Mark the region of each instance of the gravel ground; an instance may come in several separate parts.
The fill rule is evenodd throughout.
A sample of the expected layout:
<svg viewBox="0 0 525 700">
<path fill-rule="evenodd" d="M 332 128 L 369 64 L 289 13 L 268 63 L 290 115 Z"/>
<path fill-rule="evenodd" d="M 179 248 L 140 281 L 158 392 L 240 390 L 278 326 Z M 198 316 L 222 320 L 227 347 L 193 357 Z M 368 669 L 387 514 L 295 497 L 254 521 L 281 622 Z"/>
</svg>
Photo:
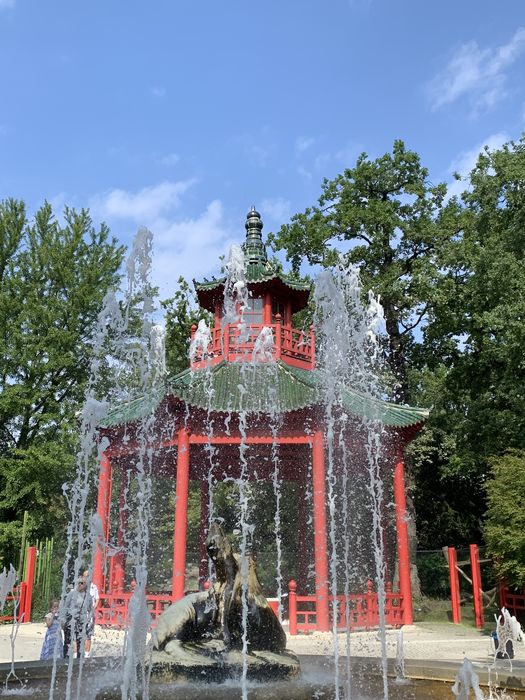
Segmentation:
<svg viewBox="0 0 525 700">
<path fill-rule="evenodd" d="M 461 661 L 465 655 L 473 661 L 486 662 L 489 658 L 491 647 L 490 637 L 485 633 L 460 625 L 441 623 L 419 623 L 415 625 L 402 628 L 405 659 Z M 14 646 L 15 651 L 14 656 L 15 661 L 35 660 L 39 657 L 45 633 L 45 625 L 38 623 L 29 623 L 19 627 Z M 331 633 L 315 633 L 308 635 L 298 635 L 294 637 L 288 637 L 288 648 L 299 654 L 332 654 L 334 641 Z M 93 656 L 118 655 L 124 633 L 118 631 L 96 627 L 93 645 Z M 350 637 L 350 651 L 352 656 L 367 657 L 379 657 L 381 652 L 381 645 L 375 632 L 353 632 Z M 3 624 L 0 628 L 0 663 L 11 662 L 12 652 L 11 638 L 12 626 Z M 387 630 L 386 644 L 388 657 L 395 658 L 398 635 L 398 630 Z M 515 645 L 515 656 L 519 666 L 525 662 L 525 645 Z M 346 654 L 347 642 L 346 635 L 340 634 L 338 638 L 339 650 L 342 655 Z"/>
</svg>

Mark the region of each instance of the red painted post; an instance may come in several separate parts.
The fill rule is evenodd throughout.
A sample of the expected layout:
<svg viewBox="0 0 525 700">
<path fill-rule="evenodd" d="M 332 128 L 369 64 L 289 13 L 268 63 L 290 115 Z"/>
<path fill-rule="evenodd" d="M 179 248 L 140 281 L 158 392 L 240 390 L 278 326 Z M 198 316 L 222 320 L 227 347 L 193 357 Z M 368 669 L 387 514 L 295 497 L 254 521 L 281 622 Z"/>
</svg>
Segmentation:
<svg viewBox="0 0 525 700">
<path fill-rule="evenodd" d="M 127 530 L 128 511 L 125 507 L 125 500 L 126 488 L 128 485 L 128 475 L 122 470 L 120 483 L 119 506 L 119 512 L 117 532 L 117 545 L 119 549 L 118 553 L 112 557 L 112 569 L 110 575 L 110 587 L 109 592 L 123 592 L 125 580 L 125 534 Z"/>
<path fill-rule="evenodd" d="M 311 530 L 308 526 L 308 516 L 307 509 L 309 504 L 306 495 L 306 483 L 303 481 L 298 484 L 298 533 L 298 549 L 297 553 L 298 573 L 299 580 L 303 581 L 307 581 L 308 569 L 311 562 L 311 553 L 312 547 Z M 306 469 L 304 475 L 306 481 Z"/>
<path fill-rule="evenodd" d="M 324 441 L 322 431 L 316 431 L 313 436 L 312 463 L 313 491 L 314 554 L 315 560 L 316 602 L 316 622 L 318 631 L 329 631 L 330 627 L 329 616 L 328 564 L 327 545 L 326 500 L 325 473 Z"/>
<path fill-rule="evenodd" d="M 102 524 L 102 529 L 105 535 L 107 534 L 108 522 L 108 506 L 110 494 L 111 465 L 107 457 L 104 453 L 101 459 L 98 488 L 97 507 L 97 514 Z M 103 567 L 107 540 L 103 543 L 97 542 L 95 548 L 95 552 L 93 568 L 93 582 L 98 588 L 99 592 L 105 592 Z"/>
<path fill-rule="evenodd" d="M 500 609 L 504 607 L 508 607 L 507 604 L 507 595 L 508 589 L 504 580 L 500 579 L 498 582 L 498 595 L 499 605 Z"/>
<path fill-rule="evenodd" d="M 172 596 L 175 601 L 184 596 L 186 559 L 187 521 L 189 478 L 189 464 L 190 452 L 189 433 L 182 427 L 178 433 L 177 470 L 176 479 L 176 498 L 174 532 L 174 544 L 172 590 Z"/>
<path fill-rule="evenodd" d="M 365 627 L 368 629 L 372 628 L 375 624 L 373 612 L 374 604 L 374 599 L 373 584 L 370 578 L 367 582 L 366 605 L 366 622 Z"/>
<path fill-rule="evenodd" d="M 20 618 L 23 616 L 25 617 L 25 602 L 27 589 L 27 585 L 25 581 L 21 581 L 18 587 L 18 607 L 16 610 L 16 620 L 24 622 L 26 620 Z"/>
<path fill-rule="evenodd" d="M 223 334 L 224 332 L 223 339 L 223 357 L 226 362 L 230 361 L 229 355 L 230 351 L 230 326 L 231 325 L 227 324 L 224 329 Z"/>
<path fill-rule="evenodd" d="M 292 580 L 289 583 L 289 635 L 297 635 L 297 597 L 296 590 L 297 586 L 296 581 Z"/>
<path fill-rule="evenodd" d="M 206 541 L 209 524 L 209 485 L 207 481 L 201 481 L 201 508 L 200 519 L 199 542 L 199 583 L 202 584 L 208 579 L 208 560 L 206 546 Z"/>
<path fill-rule="evenodd" d="M 447 547 L 448 556 L 448 560 L 450 583 L 452 614 L 452 620 L 454 624 L 461 624 L 460 592 L 458 571 L 457 568 L 457 555 L 455 547 Z"/>
<path fill-rule="evenodd" d="M 23 622 L 27 623 L 31 621 L 31 610 L 35 568 L 37 552 L 36 546 L 31 546 L 27 549 L 26 572 L 26 580 L 25 578 L 26 588 L 24 606 L 24 617 Z"/>
<path fill-rule="evenodd" d="M 310 342 L 311 364 L 311 368 L 315 370 L 316 360 L 315 336 L 315 326 L 310 324 Z"/>
<path fill-rule="evenodd" d="M 275 317 L 274 331 L 275 333 L 275 358 L 280 360 L 281 356 L 282 336 L 281 316 L 278 312 Z"/>
<path fill-rule="evenodd" d="M 394 470 L 394 493 L 396 520 L 397 553 L 398 557 L 399 581 L 399 589 L 402 597 L 403 619 L 404 624 L 409 625 L 413 623 L 412 593 L 411 589 L 409 548 L 408 535 L 406 502 L 404 472 L 404 463 L 402 450 L 400 449 L 396 457 L 396 462 Z"/>
<path fill-rule="evenodd" d="M 272 300 L 270 292 L 266 292 L 264 296 L 263 318 L 263 322 L 265 326 L 270 326 L 272 320 L 271 315 L 272 317 Z"/>
<path fill-rule="evenodd" d="M 476 627 L 480 629 L 484 627 L 482 592 L 481 575 L 479 559 L 479 547 L 475 544 L 470 544 L 470 554 L 472 578 L 475 619 Z"/>
</svg>

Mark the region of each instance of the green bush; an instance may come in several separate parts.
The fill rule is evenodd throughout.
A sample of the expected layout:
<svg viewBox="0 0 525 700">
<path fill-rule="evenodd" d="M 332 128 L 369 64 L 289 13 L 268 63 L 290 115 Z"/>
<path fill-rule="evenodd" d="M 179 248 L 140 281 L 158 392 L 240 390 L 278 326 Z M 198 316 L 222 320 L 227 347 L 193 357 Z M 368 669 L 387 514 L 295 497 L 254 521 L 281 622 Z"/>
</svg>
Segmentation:
<svg viewBox="0 0 525 700">
<path fill-rule="evenodd" d="M 493 557 L 496 573 L 511 587 L 522 589 L 525 585 L 525 450 L 510 450 L 503 455 L 490 460 L 492 474 L 486 485 L 488 507 L 485 525 L 485 532 L 488 552 Z"/>
<path fill-rule="evenodd" d="M 449 595 L 449 583 L 448 566 L 442 554 L 438 553 L 422 553 L 417 555 L 417 564 L 421 587 L 423 595 L 430 598 L 447 598 Z"/>
</svg>

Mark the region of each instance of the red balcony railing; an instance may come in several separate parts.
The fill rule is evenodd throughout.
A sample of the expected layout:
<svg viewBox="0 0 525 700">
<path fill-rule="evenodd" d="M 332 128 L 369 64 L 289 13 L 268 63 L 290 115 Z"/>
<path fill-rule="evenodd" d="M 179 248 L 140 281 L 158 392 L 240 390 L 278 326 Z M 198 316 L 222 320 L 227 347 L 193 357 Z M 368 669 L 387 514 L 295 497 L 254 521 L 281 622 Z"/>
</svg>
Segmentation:
<svg viewBox="0 0 525 700">
<path fill-rule="evenodd" d="M 246 325 L 230 324 L 223 329 L 218 325 L 210 331 L 211 339 L 205 352 L 200 349 L 191 357 L 191 369 L 199 369 L 210 364 L 216 364 L 223 360 L 230 362 L 241 361 L 258 362 L 279 359 L 290 365 L 305 369 L 313 369 L 315 365 L 315 338 L 313 325 L 307 332 L 277 323 L 266 326 L 262 324 L 246 323 Z M 273 336 L 273 346 L 268 354 L 256 353 L 256 343 L 264 327 L 271 328 Z M 192 339 L 193 341 L 197 327 L 192 326 Z"/>
<path fill-rule="evenodd" d="M 369 580 L 366 593 L 361 593 L 337 596 L 337 629 L 343 631 L 347 629 L 373 629 L 379 626 L 379 615 L 378 594 L 372 590 L 372 582 Z M 295 635 L 299 632 L 312 632 L 317 630 L 317 600 L 315 595 L 297 595 L 295 581 L 291 581 L 289 585 L 289 630 L 291 635 Z M 385 621 L 388 626 L 398 627 L 404 624 L 404 617 L 403 596 L 399 593 L 392 592 L 391 585 L 387 583 L 385 597 Z M 333 619 L 333 596 L 330 596 L 330 614 Z"/>
</svg>

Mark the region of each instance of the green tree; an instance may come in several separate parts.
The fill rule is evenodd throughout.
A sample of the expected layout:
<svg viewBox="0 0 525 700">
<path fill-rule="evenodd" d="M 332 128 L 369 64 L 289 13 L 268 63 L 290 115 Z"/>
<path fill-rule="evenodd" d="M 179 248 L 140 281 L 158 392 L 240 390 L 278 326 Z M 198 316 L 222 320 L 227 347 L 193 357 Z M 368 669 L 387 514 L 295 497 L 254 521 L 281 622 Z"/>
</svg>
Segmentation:
<svg viewBox="0 0 525 700">
<path fill-rule="evenodd" d="M 304 260 L 327 267 L 332 266 L 341 255 L 346 263 L 359 266 L 364 290 L 373 290 L 383 306 L 388 337 L 386 355 L 393 378 L 393 397 L 396 402 L 409 403 L 411 399 L 409 380 L 409 365 L 415 340 L 414 333 L 426 319 L 441 276 L 441 250 L 454 232 L 454 218 L 441 216 L 446 189 L 444 184 L 433 185 L 429 181 L 427 169 L 422 166 L 418 154 L 406 149 L 402 141 L 396 140 L 391 152 L 371 161 L 365 152 L 359 156 L 355 165 L 331 180 L 324 179 L 319 204 L 293 216 L 290 224 L 284 225 L 272 239 L 274 247 L 285 250 L 294 270 L 298 270 Z M 407 484 L 408 506 L 410 514 L 409 535 L 413 562 L 417 545 L 413 501 L 414 480 L 412 464 L 407 462 Z M 418 591 L 418 579 L 414 568 L 414 591 Z"/>
<path fill-rule="evenodd" d="M 32 537 L 41 537 L 51 534 L 64 515 L 60 485 L 69 478 L 74 464 L 76 448 L 76 412 L 80 406 L 89 370 L 91 344 L 101 303 L 108 289 L 117 283 L 123 252 L 104 225 L 96 230 L 87 211 L 64 210 L 64 225 L 58 222 L 47 203 L 38 210 L 33 221 L 28 222 L 24 202 L 9 199 L 0 203 L 0 519 L 0 553 L 6 561 L 14 559 L 24 509 L 30 512 L 29 530 Z"/>
<path fill-rule="evenodd" d="M 419 522 L 424 542 L 435 541 L 435 533 L 439 530 L 443 539 L 436 544 L 461 544 L 480 540 L 486 503 L 484 486 L 490 458 L 503 455 L 507 448 L 525 449 L 525 362 L 523 350 L 525 339 L 525 149 L 524 139 L 493 152 L 484 151 L 465 184 L 465 191 L 460 202 L 452 201 L 443 216 L 453 216 L 458 225 L 456 235 L 447 243 L 442 259 L 443 274 L 429 314 L 422 345 L 414 352 L 413 391 L 433 409 L 425 436 L 414 444 L 419 481 L 428 494 L 419 493 L 417 506 Z M 444 525 L 436 529 L 436 521 Z"/>
<path fill-rule="evenodd" d="M 509 450 L 504 455 L 490 459 L 491 475 L 486 485 L 488 507 L 485 525 L 485 532 L 488 550 L 494 559 L 496 571 L 509 586 L 522 589 L 525 585 L 525 451 Z"/>
<path fill-rule="evenodd" d="M 176 374 L 188 368 L 189 364 L 189 350 L 192 326 L 197 325 L 200 319 L 204 319 L 209 326 L 213 320 L 211 314 L 198 306 L 195 294 L 185 279 L 181 276 L 178 280 L 178 288 L 174 296 L 162 302 L 161 306 L 166 312 L 166 365 L 168 374 Z"/>
<path fill-rule="evenodd" d="M 414 331 L 425 317 L 434 292 L 435 284 L 441 273 L 437 252 L 449 235 L 449 228 L 438 220 L 446 190 L 443 184 L 433 185 L 428 182 L 428 170 L 422 166 L 418 154 L 406 149 L 402 141 L 395 141 L 392 151 L 373 161 L 364 153 L 358 157 L 355 167 L 347 169 L 332 180 L 324 180 L 319 204 L 293 216 L 290 224 L 284 225 L 272 239 L 276 248 L 285 250 L 294 270 L 298 270 L 302 261 L 330 267 L 342 253 L 347 263 L 360 265 L 364 290 L 371 289 L 380 296 L 389 337 L 388 360 L 397 384 L 395 398 L 401 402 L 409 402 L 408 369 L 409 354 Z"/>
</svg>

